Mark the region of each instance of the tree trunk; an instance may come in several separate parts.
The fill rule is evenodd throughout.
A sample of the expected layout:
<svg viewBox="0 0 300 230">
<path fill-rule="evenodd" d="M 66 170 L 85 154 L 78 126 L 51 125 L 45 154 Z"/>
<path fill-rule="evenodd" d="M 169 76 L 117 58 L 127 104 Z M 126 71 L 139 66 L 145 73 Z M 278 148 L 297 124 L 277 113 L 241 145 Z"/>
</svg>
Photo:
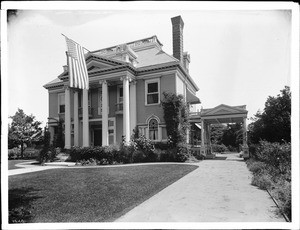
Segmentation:
<svg viewBox="0 0 300 230">
<path fill-rule="evenodd" d="M 21 159 L 25 158 L 24 157 L 23 155 L 24 149 L 24 143 L 22 141 L 21 146 Z"/>
</svg>

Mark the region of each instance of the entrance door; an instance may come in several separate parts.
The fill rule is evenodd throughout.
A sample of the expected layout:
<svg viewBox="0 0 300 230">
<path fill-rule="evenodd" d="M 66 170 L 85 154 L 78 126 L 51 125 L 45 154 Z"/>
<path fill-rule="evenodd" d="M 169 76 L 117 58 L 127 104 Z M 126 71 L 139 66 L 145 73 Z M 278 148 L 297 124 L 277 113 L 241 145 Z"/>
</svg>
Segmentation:
<svg viewBox="0 0 300 230">
<path fill-rule="evenodd" d="M 102 130 L 100 129 L 94 129 L 94 146 L 102 146 Z"/>
</svg>

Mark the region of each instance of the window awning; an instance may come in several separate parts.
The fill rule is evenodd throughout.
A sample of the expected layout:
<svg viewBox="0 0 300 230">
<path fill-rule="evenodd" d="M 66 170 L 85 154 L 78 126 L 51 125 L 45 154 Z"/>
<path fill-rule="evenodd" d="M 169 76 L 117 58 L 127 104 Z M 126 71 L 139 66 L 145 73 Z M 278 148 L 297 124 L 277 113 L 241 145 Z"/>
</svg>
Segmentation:
<svg viewBox="0 0 300 230">
<path fill-rule="evenodd" d="M 186 96 L 187 102 L 189 102 L 191 104 L 200 104 L 201 102 L 199 98 L 195 95 L 193 94 L 188 90 L 186 90 Z"/>
</svg>

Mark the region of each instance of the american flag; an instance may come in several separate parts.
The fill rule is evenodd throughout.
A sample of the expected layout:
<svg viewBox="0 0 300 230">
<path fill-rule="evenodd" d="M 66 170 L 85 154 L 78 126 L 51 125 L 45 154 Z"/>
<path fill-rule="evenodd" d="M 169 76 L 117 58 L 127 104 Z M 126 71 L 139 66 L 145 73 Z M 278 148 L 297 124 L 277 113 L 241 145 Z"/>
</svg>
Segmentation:
<svg viewBox="0 0 300 230">
<path fill-rule="evenodd" d="M 83 89 L 89 89 L 89 85 L 87 69 L 85 60 L 83 47 L 82 47 L 78 44 L 72 40 L 67 37 L 65 37 L 67 45 L 68 50 L 67 55 L 68 60 L 69 76 L 70 87 L 78 88 Z"/>
</svg>

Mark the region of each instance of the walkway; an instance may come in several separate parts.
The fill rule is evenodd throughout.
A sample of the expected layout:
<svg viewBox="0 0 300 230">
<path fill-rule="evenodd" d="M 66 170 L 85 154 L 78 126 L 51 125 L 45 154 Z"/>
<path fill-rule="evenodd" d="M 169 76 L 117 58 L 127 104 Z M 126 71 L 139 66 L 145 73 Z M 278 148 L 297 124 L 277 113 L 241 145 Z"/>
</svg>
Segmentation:
<svg viewBox="0 0 300 230">
<path fill-rule="evenodd" d="M 206 160 L 199 163 L 199 168 L 168 187 L 152 197 L 117 220 L 117 222 L 285 222 L 284 218 L 275 214 L 277 208 L 267 192 L 250 185 L 252 176 L 243 160 L 238 158 L 238 154 L 228 154 L 226 155 L 217 155 L 217 159 L 211 160 Z"/>
<path fill-rule="evenodd" d="M 66 165 L 58 165 L 47 166 L 35 165 L 36 161 L 32 161 L 30 162 L 25 162 L 17 164 L 16 165 L 16 166 L 21 168 L 17 169 L 14 169 L 8 170 L 8 176 L 18 175 L 21 174 L 34 172 L 46 170 L 50 169 L 66 167 Z"/>
</svg>

